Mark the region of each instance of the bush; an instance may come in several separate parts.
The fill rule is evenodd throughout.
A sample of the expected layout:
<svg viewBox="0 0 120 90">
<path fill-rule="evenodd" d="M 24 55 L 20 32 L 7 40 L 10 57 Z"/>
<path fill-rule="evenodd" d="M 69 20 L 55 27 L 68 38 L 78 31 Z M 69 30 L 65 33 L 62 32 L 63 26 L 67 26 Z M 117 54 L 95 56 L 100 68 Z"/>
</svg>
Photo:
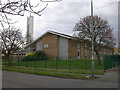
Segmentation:
<svg viewBox="0 0 120 90">
<path fill-rule="evenodd" d="M 25 55 L 26 56 L 36 56 L 36 52 L 32 52 Z"/>
<path fill-rule="evenodd" d="M 34 56 L 26 56 L 24 57 L 23 57 L 22 61 L 38 61 L 40 59 L 38 57 Z"/>
<path fill-rule="evenodd" d="M 47 60 L 49 58 L 47 56 L 43 51 L 39 50 L 39 51 L 28 53 L 30 54 L 25 55 L 25 57 L 21 60 L 24 61 L 34 61 L 43 60 Z"/>
<path fill-rule="evenodd" d="M 36 51 L 36 55 L 38 58 L 39 56 L 41 60 L 45 60 L 49 58 L 47 56 L 43 51 L 39 50 L 40 51 Z"/>
</svg>

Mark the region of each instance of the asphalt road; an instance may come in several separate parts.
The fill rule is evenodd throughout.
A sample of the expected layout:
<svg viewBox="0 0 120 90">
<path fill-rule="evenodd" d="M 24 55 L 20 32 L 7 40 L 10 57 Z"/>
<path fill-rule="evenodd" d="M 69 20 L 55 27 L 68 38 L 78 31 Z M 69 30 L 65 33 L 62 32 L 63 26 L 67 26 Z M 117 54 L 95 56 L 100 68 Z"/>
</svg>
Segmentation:
<svg viewBox="0 0 120 90">
<path fill-rule="evenodd" d="M 0 89 L 2 89 L 2 70 L 0 70 Z M 1 68 L 1 67 L 0 66 L 0 68 Z"/>
<path fill-rule="evenodd" d="M 17 72 L 3 71 L 2 74 L 3 74 L 2 81 L 2 88 L 118 88 L 118 82 L 115 80 L 110 80 L 112 81 L 108 80 L 109 81 L 99 78 L 101 79 L 95 80 L 85 80 L 71 79 L 59 78 L 55 77 L 45 76 L 30 74 L 21 73 Z"/>
</svg>

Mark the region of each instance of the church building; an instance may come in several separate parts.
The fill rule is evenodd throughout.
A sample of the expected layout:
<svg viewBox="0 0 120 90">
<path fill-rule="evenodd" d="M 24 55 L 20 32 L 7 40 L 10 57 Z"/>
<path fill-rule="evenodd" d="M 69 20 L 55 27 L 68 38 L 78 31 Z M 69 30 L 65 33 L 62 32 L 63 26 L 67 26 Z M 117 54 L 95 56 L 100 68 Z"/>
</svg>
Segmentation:
<svg viewBox="0 0 120 90">
<path fill-rule="evenodd" d="M 58 57 L 60 58 L 58 59 L 91 59 L 91 48 L 90 44 L 92 43 L 84 42 L 80 42 L 78 43 L 73 36 L 68 35 L 61 33 L 53 31 L 48 31 L 46 32 L 37 39 L 33 41 L 33 42 L 29 44 L 25 47 L 26 53 L 26 54 L 32 52 L 40 50 L 44 51 L 50 58 L 54 59 Z M 101 47 L 100 51 L 99 49 L 99 53 L 103 58 L 104 54 L 109 54 L 109 55 L 113 54 L 113 48 L 104 47 Z M 95 58 L 96 60 L 97 58 L 97 57 L 95 53 L 94 52 Z"/>
</svg>

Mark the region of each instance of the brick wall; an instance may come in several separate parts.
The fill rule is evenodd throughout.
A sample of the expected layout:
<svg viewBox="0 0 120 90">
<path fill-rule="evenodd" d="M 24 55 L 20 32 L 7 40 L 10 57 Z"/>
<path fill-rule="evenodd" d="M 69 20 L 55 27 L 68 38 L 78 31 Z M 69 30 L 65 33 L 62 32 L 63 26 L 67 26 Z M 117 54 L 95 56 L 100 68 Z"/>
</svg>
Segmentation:
<svg viewBox="0 0 120 90">
<path fill-rule="evenodd" d="M 87 46 L 87 59 L 90 59 L 91 61 L 91 47 Z M 87 43 L 87 45 L 88 45 L 88 44 Z"/>
<path fill-rule="evenodd" d="M 81 47 L 82 45 L 82 51 L 80 51 L 84 54 L 83 55 L 82 59 L 85 59 L 85 43 L 82 43 Z"/>
<path fill-rule="evenodd" d="M 77 43 L 73 40 L 69 39 L 68 42 L 68 56 L 72 58 L 73 59 L 79 58 L 78 57 L 78 52 Z"/>
<path fill-rule="evenodd" d="M 55 60 L 58 55 L 58 36 L 53 34 L 48 33 L 46 34 L 42 37 L 42 49 L 47 55 L 53 59 L 54 58 Z M 68 39 L 68 57 L 71 57 L 73 59 L 78 59 L 78 45 L 76 41 L 72 39 Z M 80 54 L 80 59 L 85 59 L 85 50 L 84 46 L 85 48 L 85 43 L 84 42 L 82 43 L 81 41 L 80 46 L 80 51 L 79 56 Z M 99 50 L 99 54 L 103 54 L 101 55 L 102 57 L 102 59 L 106 51 L 106 54 L 108 54 L 112 51 L 108 48 L 102 47 L 98 49 L 101 49 Z M 86 51 L 87 55 L 87 59 L 91 59 L 91 53 L 92 55 L 91 51 L 91 47 L 90 44 L 92 43 L 87 43 L 87 53 Z M 36 47 L 35 46 L 36 42 L 34 43 L 28 47 L 32 49 L 30 50 L 33 51 L 33 47 L 34 47 L 36 52 Z M 94 53 L 94 57 L 95 55 L 94 59 L 97 59 L 96 53 Z M 44 47 L 44 45 L 48 45 L 48 47 Z M 107 50 L 108 51 L 105 50 L 106 48 Z M 60 48 L 62 48 L 61 46 Z"/>
<path fill-rule="evenodd" d="M 48 33 L 42 37 L 42 50 L 51 58 L 56 58 L 57 55 L 58 57 L 58 36 L 53 34 Z M 48 45 L 48 47 L 44 47 L 44 45 Z"/>
</svg>

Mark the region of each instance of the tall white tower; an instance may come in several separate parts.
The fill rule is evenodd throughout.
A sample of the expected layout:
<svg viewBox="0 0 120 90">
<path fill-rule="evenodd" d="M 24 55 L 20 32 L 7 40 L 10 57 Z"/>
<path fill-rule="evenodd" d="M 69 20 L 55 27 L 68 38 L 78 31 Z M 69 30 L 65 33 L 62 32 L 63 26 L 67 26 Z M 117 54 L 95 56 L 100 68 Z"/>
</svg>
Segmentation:
<svg viewBox="0 0 120 90">
<path fill-rule="evenodd" d="M 118 3 L 118 48 L 120 48 L 120 0 Z"/>
<path fill-rule="evenodd" d="M 33 25 L 34 21 L 33 23 L 34 17 L 30 15 L 31 16 L 27 17 L 27 30 L 26 37 L 27 41 L 26 44 L 30 44 L 33 40 Z"/>
<path fill-rule="evenodd" d="M 119 47 L 118 51 L 119 56 L 120 54 L 120 0 L 118 3 L 118 49 Z"/>
</svg>

